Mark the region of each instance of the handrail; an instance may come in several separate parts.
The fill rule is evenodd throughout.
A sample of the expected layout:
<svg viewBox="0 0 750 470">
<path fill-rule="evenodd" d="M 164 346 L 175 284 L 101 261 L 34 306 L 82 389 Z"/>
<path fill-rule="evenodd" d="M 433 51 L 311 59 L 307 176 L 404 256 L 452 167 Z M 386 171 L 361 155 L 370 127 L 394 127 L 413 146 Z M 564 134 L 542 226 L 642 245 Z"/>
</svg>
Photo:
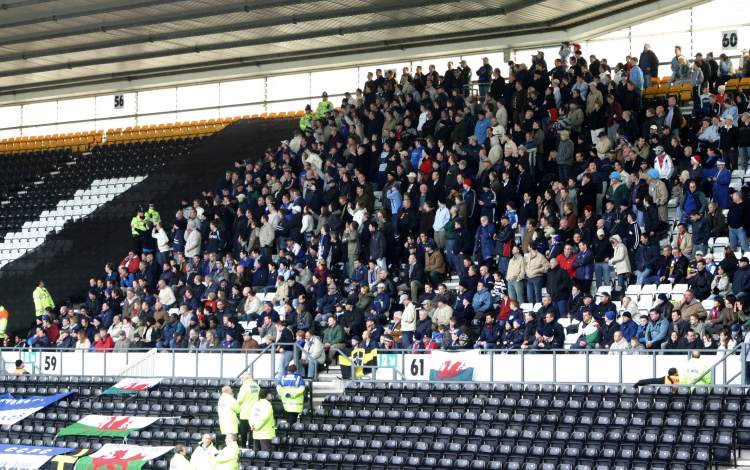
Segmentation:
<svg viewBox="0 0 750 470">
<path fill-rule="evenodd" d="M 250 373 L 252 376 L 252 372 L 255 362 L 263 356 L 260 355 L 264 353 L 270 348 L 274 348 L 275 350 L 274 344 L 270 344 L 260 351 L 259 355 L 255 358 L 247 365 L 243 369 L 237 376 L 237 378 L 241 377 L 248 369 L 250 369 Z"/>
<path fill-rule="evenodd" d="M 736 353 L 744 349 L 744 343 L 740 343 L 735 346 L 731 351 L 724 351 L 724 357 L 709 367 L 694 380 L 692 385 L 696 385 L 702 379 L 711 371 L 711 377 L 712 383 L 715 379 L 716 373 L 716 367 L 722 364 L 725 364 L 727 359 L 732 356 Z M 727 382 L 726 377 L 724 382 Z"/>
<path fill-rule="evenodd" d="M 651 350 L 647 349 L 631 350 L 620 350 L 612 351 L 605 349 L 578 350 L 574 349 L 557 348 L 544 350 L 526 349 L 510 349 L 478 350 L 483 354 L 540 354 L 547 355 L 552 352 L 564 354 L 591 354 L 612 355 L 616 354 L 629 355 L 668 355 L 696 351 L 692 349 Z M 158 352 L 183 352 L 206 353 L 219 351 L 230 352 L 261 353 L 265 351 L 272 346 L 294 345 L 297 343 L 282 343 L 274 342 L 263 348 L 255 349 L 225 348 L 205 349 L 205 350 L 185 348 L 166 348 L 158 350 Z M 54 347 L 40 348 L 25 346 L 24 347 L 0 348 L 0 353 L 13 351 L 58 352 L 71 352 L 78 351 L 94 353 L 101 353 L 101 352 L 71 348 L 60 348 Z M 431 350 L 391 349 L 383 349 L 377 348 L 378 353 L 399 354 L 429 354 Z M 147 352 L 154 348 L 130 348 L 121 351 L 109 350 L 102 352 L 130 352 Z M 715 350 L 697 350 L 703 354 L 714 355 L 723 351 Z M 732 356 L 738 352 L 742 344 L 738 344 L 734 349 L 723 353 Z M 438 350 L 445 352 L 452 352 L 473 351 L 474 349 L 468 348 L 455 351 Z"/>
</svg>

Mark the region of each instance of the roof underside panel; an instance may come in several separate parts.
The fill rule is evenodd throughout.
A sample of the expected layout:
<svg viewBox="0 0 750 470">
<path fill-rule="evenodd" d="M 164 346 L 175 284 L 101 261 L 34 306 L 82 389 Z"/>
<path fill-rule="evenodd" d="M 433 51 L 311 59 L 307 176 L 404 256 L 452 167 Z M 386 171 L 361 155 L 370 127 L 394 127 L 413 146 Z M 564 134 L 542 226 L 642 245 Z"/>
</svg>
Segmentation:
<svg viewBox="0 0 750 470">
<path fill-rule="evenodd" d="M 226 67 L 265 62 L 338 55 L 367 50 L 446 44 L 452 41 L 538 33 L 581 23 L 597 17 L 644 4 L 648 0 L 463 0 L 439 2 L 431 0 L 55 0 L 34 2 L 8 1 L 0 19 L 0 91 L 31 90 L 35 87 L 68 86 L 91 81 L 144 76 L 157 73 L 177 73 L 191 70 Z M 658 0 L 664 2 L 690 0 Z"/>
</svg>

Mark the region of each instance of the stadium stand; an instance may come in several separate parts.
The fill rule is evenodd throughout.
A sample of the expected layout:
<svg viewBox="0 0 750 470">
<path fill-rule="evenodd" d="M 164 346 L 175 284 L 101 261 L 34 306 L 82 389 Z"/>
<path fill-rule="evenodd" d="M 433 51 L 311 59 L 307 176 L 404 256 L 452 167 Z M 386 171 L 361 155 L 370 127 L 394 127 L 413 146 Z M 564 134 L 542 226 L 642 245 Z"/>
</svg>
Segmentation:
<svg viewBox="0 0 750 470">
<path fill-rule="evenodd" d="M 241 460 L 244 469 L 269 468 L 361 469 L 452 468 L 540 470 L 669 469 L 699 470 L 734 464 L 738 446 L 750 446 L 750 400 L 744 388 L 718 386 L 711 389 L 669 386 L 636 388 L 609 385 L 394 383 L 352 382 L 342 395 L 330 396 L 320 408 L 304 413 L 296 424 L 279 418 L 273 452 L 243 450 Z M 101 391 L 117 382 L 111 377 L 3 376 L 0 391 L 22 396 L 72 390 L 77 394 L 39 411 L 19 424 L 0 427 L 0 444 L 48 445 L 62 428 L 89 413 L 116 415 L 165 417 L 144 430 L 131 433 L 127 440 L 130 444 L 169 445 L 197 443 L 203 433 L 217 432 L 215 405 L 223 380 L 165 379 L 154 389 L 125 398 L 115 395 L 101 395 Z M 55 445 L 97 449 L 107 442 L 100 437 L 67 437 L 54 440 Z M 261 381 L 280 415 L 280 409 L 273 382 Z M 168 468 L 167 460 L 159 459 L 150 468 Z"/>
<path fill-rule="evenodd" d="M 304 111 L 269 112 L 284 105 L 271 75 L 263 83 L 263 114 L 224 119 L 227 107 L 258 107 L 245 95 L 223 94 L 219 83 L 192 83 L 173 75 L 163 89 L 134 88 L 136 96 L 159 97 L 153 109 L 125 111 L 121 94 L 104 118 L 140 124 L 116 129 L 4 139 L 0 146 L 8 171 L 0 177 L 0 302 L 6 373 L 12 356 L 30 360 L 34 375 L 27 375 L 19 358 L 14 375 L 0 376 L 0 392 L 18 397 L 74 392 L 17 423 L 0 426 L 0 446 L 48 446 L 101 449 L 108 440 L 59 434 L 89 413 L 159 419 L 126 437 L 130 445 L 175 447 L 148 467 L 174 469 L 182 451 L 208 434 L 226 434 L 229 449 L 237 423 L 271 415 L 263 398 L 270 391 L 276 437 L 255 437 L 256 449 L 244 449 L 221 470 L 292 469 L 702 470 L 738 467 L 750 448 L 750 201 L 750 51 L 732 57 L 695 53 L 691 9 L 688 48 L 660 61 L 647 43 L 635 52 L 630 28 L 627 51 L 604 59 L 571 40 L 532 54 L 529 65 L 502 50 L 473 70 L 462 55 L 443 72 L 416 57 L 402 68 L 356 69 L 360 89 L 311 101 Z M 158 34 L 137 54 L 106 58 L 107 49 L 144 42 L 145 36 L 113 37 L 103 46 L 70 41 L 60 56 L 101 49 L 102 57 L 38 65 L 0 72 L 24 93 L 43 93 L 54 84 L 94 86 L 119 65 L 130 81 L 183 72 L 201 81 L 224 66 L 261 73 L 273 62 L 321 53 L 315 43 L 355 47 L 365 55 L 379 53 L 357 39 L 360 25 L 330 29 L 305 52 L 287 35 L 287 50 L 270 60 L 276 38 L 245 37 L 215 20 L 204 35 L 232 32 L 237 50 L 211 43 L 171 51 Z M 584 25 L 642 9 L 645 4 L 590 1 L 591 9 L 555 18 L 542 1 L 535 14 L 523 3 L 468 2 L 440 5 L 441 23 L 508 17 L 507 27 L 570 33 L 571 19 Z M 124 363 L 137 351 L 163 370 L 170 355 L 172 374 L 154 388 L 126 396 L 104 393 L 117 379 L 106 374 L 108 357 Z M 235 368 L 258 373 L 261 394 L 239 405 L 233 396 L 234 372 L 225 376 L 225 358 Z M 284 84 L 284 97 L 313 94 L 313 76 L 300 74 Z M 55 375 L 43 366 L 53 358 L 80 359 L 81 375 Z M 558 361 L 586 371 L 584 384 L 559 381 Z M 376 47 L 396 48 L 409 24 L 405 14 L 394 22 L 391 38 Z M 99 117 L 95 98 L 83 119 L 32 127 L 62 129 Z M 525 368 L 551 369 L 552 383 L 526 382 Z M 232 56 L 241 46 L 270 46 L 263 59 Z M 217 93 L 204 103 L 184 98 L 202 84 Z M 207 357 L 218 358 L 218 378 L 198 377 Z M 313 39 L 315 22 L 345 16 L 341 10 L 316 15 L 304 33 Z M 643 378 L 635 385 L 625 383 L 623 362 Z M 51 73 L 20 85 L 23 70 Z M 374 21 L 383 5 L 372 1 L 365 8 Z M 63 101 L 40 103 L 62 116 Z M 90 77 L 74 77 L 81 63 L 92 67 Z M 1 130 L 25 132 L 22 103 L 17 126 Z M 259 11 L 301 2 L 257 4 Z M 194 57 L 203 46 L 216 63 Z M 406 365 L 406 355 L 424 357 L 419 364 Z M 31 55 L 52 56 L 52 51 L 31 49 Z M 428 9 L 415 20 L 430 25 Z M 188 32 L 170 31 L 175 43 Z M 215 119 L 190 120 L 204 111 Z M 250 35 L 274 28 L 244 28 Z M 3 68 L 18 59 L 4 54 Z M 101 357 L 103 377 L 93 371 Z"/>
</svg>

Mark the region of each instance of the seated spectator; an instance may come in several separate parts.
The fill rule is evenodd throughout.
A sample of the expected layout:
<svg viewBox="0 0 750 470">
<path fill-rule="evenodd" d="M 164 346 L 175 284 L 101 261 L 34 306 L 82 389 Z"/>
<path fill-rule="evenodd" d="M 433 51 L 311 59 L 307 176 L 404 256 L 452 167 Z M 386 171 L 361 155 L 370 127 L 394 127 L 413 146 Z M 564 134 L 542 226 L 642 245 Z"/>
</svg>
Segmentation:
<svg viewBox="0 0 750 470">
<path fill-rule="evenodd" d="M 502 342 L 503 332 L 501 325 L 497 324 L 493 315 L 488 313 L 485 317 L 485 321 L 480 333 L 479 337 L 474 346 L 475 349 L 495 349 L 499 348 Z"/>
</svg>

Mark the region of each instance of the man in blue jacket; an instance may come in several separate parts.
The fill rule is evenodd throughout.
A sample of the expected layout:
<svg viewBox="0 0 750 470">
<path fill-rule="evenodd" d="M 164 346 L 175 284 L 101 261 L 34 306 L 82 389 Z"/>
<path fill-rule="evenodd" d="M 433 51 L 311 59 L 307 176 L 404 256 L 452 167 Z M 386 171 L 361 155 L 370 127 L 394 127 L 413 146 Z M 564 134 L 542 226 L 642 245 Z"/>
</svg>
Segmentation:
<svg viewBox="0 0 750 470">
<path fill-rule="evenodd" d="M 651 309 L 649 312 L 649 322 L 646 327 L 645 336 L 646 341 L 645 345 L 646 349 L 653 349 L 657 350 L 660 349 L 662 343 L 666 340 L 668 332 L 668 321 L 662 317 L 659 311 L 655 309 Z"/>
<path fill-rule="evenodd" d="M 589 246 L 588 242 L 582 240 L 579 244 L 579 252 L 577 253 L 572 265 L 575 269 L 575 279 L 580 284 L 582 292 L 586 293 L 591 291 L 591 286 L 594 275 L 594 271 L 595 261 L 593 252 L 589 250 Z"/>
</svg>

